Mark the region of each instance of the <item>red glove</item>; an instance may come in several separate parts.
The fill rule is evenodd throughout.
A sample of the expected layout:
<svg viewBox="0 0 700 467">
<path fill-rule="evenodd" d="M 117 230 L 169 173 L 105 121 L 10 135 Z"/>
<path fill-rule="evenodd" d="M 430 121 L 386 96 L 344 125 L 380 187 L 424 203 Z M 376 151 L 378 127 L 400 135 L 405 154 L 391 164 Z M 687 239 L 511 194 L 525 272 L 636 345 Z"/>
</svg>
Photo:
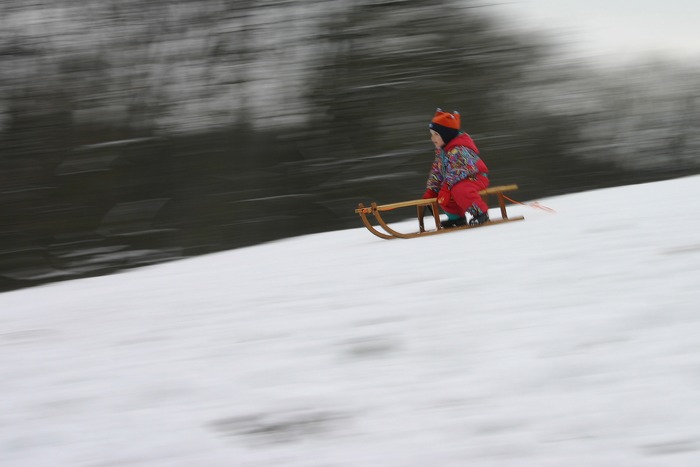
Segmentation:
<svg viewBox="0 0 700 467">
<path fill-rule="evenodd" d="M 432 190 L 428 189 L 423 195 L 422 198 L 425 199 L 436 198 L 438 195 L 438 193 Z"/>
<path fill-rule="evenodd" d="M 443 185 L 437 197 L 437 202 L 442 206 L 443 206 L 450 203 L 451 197 L 451 193 L 447 185 Z"/>
</svg>

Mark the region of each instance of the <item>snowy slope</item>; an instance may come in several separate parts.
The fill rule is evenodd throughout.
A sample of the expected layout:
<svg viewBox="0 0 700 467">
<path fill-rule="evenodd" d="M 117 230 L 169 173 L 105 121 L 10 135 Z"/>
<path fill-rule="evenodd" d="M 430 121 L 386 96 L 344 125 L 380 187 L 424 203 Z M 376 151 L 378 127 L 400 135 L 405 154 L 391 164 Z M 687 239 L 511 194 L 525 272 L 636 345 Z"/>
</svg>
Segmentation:
<svg viewBox="0 0 700 467">
<path fill-rule="evenodd" d="M 15 466 L 501 466 L 700 466 L 700 218 L 692 209 L 700 195 L 700 176 L 678 180 L 575 194 L 540 201 L 557 214 L 516 205 L 509 212 L 526 215 L 526 221 L 420 239 L 383 241 L 362 228 L 307 236 L 113 275 L 0 294 L 0 465 Z"/>
</svg>

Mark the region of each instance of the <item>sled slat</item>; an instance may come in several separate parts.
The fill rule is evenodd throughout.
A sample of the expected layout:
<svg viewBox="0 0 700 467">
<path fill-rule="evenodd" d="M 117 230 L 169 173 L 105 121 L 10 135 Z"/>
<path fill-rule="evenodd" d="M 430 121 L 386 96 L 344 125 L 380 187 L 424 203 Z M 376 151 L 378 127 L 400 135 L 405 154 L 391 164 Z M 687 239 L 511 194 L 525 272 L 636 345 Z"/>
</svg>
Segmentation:
<svg viewBox="0 0 700 467">
<path fill-rule="evenodd" d="M 436 202 L 436 198 L 413 200 L 388 204 L 380 205 L 375 206 L 377 211 L 390 211 L 399 208 L 415 206 L 427 206 Z M 509 191 L 513 191 L 518 189 L 518 185 L 513 184 L 511 185 L 507 185 L 492 187 L 480 191 L 479 194 L 484 195 L 497 194 Z M 362 212 L 366 214 L 372 213 L 373 207 L 366 207 L 362 206 L 354 211 L 358 214 Z"/>
<path fill-rule="evenodd" d="M 383 205 L 376 206 L 376 210 L 381 211 L 389 211 L 395 209 L 404 207 L 419 206 L 424 206 L 429 205 L 436 201 L 436 198 L 431 198 L 427 199 L 414 200 Z M 373 208 L 363 207 L 355 210 L 356 213 L 364 212 L 367 213 L 371 213 Z"/>
<path fill-rule="evenodd" d="M 512 185 L 507 185 L 491 187 L 488 188 L 479 192 L 480 195 L 498 194 L 499 193 L 518 190 L 518 185 L 514 184 L 510 184 Z"/>
</svg>

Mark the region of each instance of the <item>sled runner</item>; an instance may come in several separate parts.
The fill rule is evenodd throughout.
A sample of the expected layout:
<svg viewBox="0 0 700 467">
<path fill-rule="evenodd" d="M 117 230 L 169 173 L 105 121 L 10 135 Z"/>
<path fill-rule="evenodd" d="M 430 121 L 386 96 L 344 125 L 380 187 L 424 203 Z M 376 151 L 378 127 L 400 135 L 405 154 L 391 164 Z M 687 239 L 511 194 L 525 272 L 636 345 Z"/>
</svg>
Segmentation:
<svg viewBox="0 0 700 467">
<path fill-rule="evenodd" d="M 361 202 L 355 211 L 360 217 L 365 227 L 373 234 L 382 239 L 405 238 L 413 238 L 475 228 L 519 220 L 524 220 L 523 216 L 509 218 L 507 212 L 504 193 L 518 189 L 518 185 L 506 185 L 487 188 L 479 192 L 488 205 L 489 195 L 496 195 L 502 219 L 494 219 L 479 225 L 470 225 L 448 228 L 444 228 L 440 225 L 439 208 L 436 198 L 414 200 L 383 205 L 378 205 L 373 202 L 368 208 Z M 407 207 L 417 207 L 417 217 L 420 231 L 412 233 L 401 233 L 390 227 L 382 217 L 381 213 Z M 430 207 L 435 224 L 435 230 L 425 230 L 424 217 L 426 207 Z M 383 231 L 377 229 L 368 218 L 368 214 L 372 214 Z"/>
</svg>

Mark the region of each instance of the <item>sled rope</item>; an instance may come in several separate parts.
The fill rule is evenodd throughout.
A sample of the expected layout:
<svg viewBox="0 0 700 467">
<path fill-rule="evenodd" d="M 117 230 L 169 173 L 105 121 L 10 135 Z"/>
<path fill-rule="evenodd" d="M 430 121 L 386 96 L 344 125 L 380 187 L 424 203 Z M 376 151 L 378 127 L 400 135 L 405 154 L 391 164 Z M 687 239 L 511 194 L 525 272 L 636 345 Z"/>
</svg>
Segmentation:
<svg viewBox="0 0 700 467">
<path fill-rule="evenodd" d="M 553 209 L 546 206 L 542 205 L 536 201 L 532 203 L 524 203 L 514 200 L 511 198 L 505 195 L 503 195 L 504 198 L 510 201 L 515 204 L 526 206 L 534 208 L 543 210 L 549 212 L 555 213 L 557 212 Z"/>
</svg>

